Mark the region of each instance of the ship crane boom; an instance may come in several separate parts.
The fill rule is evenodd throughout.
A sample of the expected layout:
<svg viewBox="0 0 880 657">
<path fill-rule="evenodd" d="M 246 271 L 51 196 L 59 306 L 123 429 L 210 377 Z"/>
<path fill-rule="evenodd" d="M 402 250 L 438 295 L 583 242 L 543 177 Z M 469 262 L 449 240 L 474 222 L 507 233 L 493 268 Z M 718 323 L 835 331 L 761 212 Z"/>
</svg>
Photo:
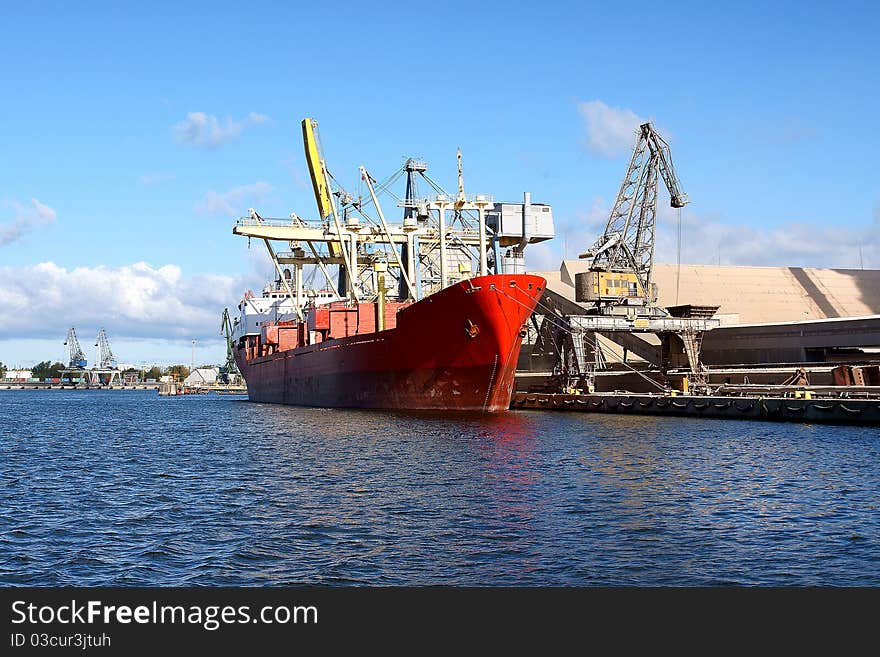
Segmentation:
<svg viewBox="0 0 880 657">
<path fill-rule="evenodd" d="M 302 126 L 305 154 L 320 217 L 323 222 L 332 216 L 334 228 L 338 242 L 331 245 L 331 255 L 335 255 L 334 250 L 341 252 L 347 285 L 349 298 L 354 303 L 357 299 L 357 264 L 356 240 L 352 240 L 353 251 L 350 255 L 346 242 L 351 239 L 350 233 L 343 228 L 336 205 L 333 201 L 329 175 L 317 131 L 317 122 L 308 117 L 302 120 Z"/>
<path fill-rule="evenodd" d="M 673 166 L 671 152 L 667 142 L 654 130 L 650 123 L 647 124 L 650 133 L 649 146 L 656 155 L 658 167 L 667 189 L 670 194 L 670 203 L 671 207 L 678 209 L 683 207 L 689 203 L 688 195 L 682 191 L 681 186 Z"/>
</svg>

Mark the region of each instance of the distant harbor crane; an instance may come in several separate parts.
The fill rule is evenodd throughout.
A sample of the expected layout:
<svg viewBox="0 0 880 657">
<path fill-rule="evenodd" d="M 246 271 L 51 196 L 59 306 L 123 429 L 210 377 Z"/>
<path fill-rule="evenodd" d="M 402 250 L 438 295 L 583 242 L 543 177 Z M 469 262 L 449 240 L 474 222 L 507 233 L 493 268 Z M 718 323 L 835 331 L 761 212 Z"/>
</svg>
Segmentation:
<svg viewBox="0 0 880 657">
<path fill-rule="evenodd" d="M 101 328 L 97 336 L 95 346 L 98 347 L 99 357 L 99 363 L 98 367 L 103 368 L 116 368 L 116 360 L 111 349 L 108 337 L 104 328 Z"/>
<path fill-rule="evenodd" d="M 76 369 L 81 370 L 87 366 L 87 361 L 84 353 L 77 338 L 75 328 L 71 327 L 63 344 L 68 347 L 69 355 L 68 364 L 68 368 L 72 370 Z"/>
<path fill-rule="evenodd" d="M 218 378 L 220 382 L 226 384 L 237 383 L 240 379 L 240 372 L 234 358 L 234 354 L 232 346 L 232 326 L 228 308 L 225 308 L 221 317 L 220 336 L 225 335 L 226 345 L 226 359 L 224 364 L 219 370 Z"/>
<path fill-rule="evenodd" d="M 87 362 L 85 354 L 80 344 L 76 334 L 75 328 L 71 327 L 63 344 L 68 348 L 67 367 L 61 371 L 62 378 L 72 382 L 74 381 L 83 382 L 86 376 L 86 370 Z"/>
<path fill-rule="evenodd" d="M 110 385 L 121 382 L 121 374 L 117 367 L 117 362 L 111 348 L 108 336 L 105 329 L 101 328 L 98 333 L 95 344 L 98 352 L 98 364 L 89 371 L 89 384 L 97 386 Z"/>
</svg>

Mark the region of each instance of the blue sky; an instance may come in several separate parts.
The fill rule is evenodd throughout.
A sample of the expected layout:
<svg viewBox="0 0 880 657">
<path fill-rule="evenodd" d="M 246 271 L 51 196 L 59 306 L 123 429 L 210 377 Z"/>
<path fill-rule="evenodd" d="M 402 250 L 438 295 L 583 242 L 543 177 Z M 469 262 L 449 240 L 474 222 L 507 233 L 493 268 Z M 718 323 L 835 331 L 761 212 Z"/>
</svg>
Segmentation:
<svg viewBox="0 0 880 657">
<path fill-rule="evenodd" d="M 595 240 L 624 172 L 633 122 L 650 117 L 670 141 L 679 176 L 692 201 L 684 214 L 686 262 L 880 268 L 880 186 L 875 162 L 880 143 L 875 125 L 880 98 L 880 10 L 871 3 L 656 3 L 592 6 L 585 3 L 344 3 L 285 7 L 280 3 L 88 3 L 35 3 L 3 8 L 4 37 L 0 40 L 0 153 L 0 360 L 11 365 L 58 357 L 69 323 L 89 336 L 105 325 L 121 361 L 190 361 L 190 338 L 199 339 L 198 360 L 220 360 L 223 352 L 215 332 L 220 312 L 271 271 L 261 251 L 230 235 L 232 221 L 253 205 L 265 216 L 314 215 L 314 201 L 307 185 L 299 129 L 302 116 L 318 118 L 330 169 L 356 189 L 358 164 L 382 178 L 411 154 L 427 158 L 432 177 L 454 187 L 456 147 L 463 148 L 467 190 L 516 201 L 528 189 L 535 201 L 552 203 L 560 238 L 528 253 L 530 267 L 547 270 Z M 674 258 L 668 211 L 661 214 L 658 260 Z"/>
</svg>

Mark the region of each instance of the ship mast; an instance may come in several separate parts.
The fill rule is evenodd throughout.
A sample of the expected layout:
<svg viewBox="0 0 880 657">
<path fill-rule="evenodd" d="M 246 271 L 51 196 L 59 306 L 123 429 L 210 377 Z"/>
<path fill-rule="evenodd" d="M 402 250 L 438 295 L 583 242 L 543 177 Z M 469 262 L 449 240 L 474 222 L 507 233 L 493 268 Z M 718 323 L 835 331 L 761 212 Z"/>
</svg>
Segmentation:
<svg viewBox="0 0 880 657">
<path fill-rule="evenodd" d="M 401 258 L 416 287 L 416 293 L 415 298 L 421 298 L 421 290 L 418 261 L 418 239 L 415 232 L 418 228 L 418 221 L 426 218 L 426 210 L 419 205 L 420 198 L 418 190 L 418 182 L 419 174 L 423 174 L 427 169 L 427 163 L 422 160 L 412 158 L 408 158 L 403 166 L 406 174 L 406 188 L 403 206 L 403 228 L 410 231 L 410 238 L 402 248 Z M 406 283 L 401 279 L 397 296 L 403 299 L 406 292 Z"/>
<path fill-rule="evenodd" d="M 380 220 L 384 234 L 387 238 L 400 272 L 401 278 L 406 285 L 407 291 L 407 295 L 400 298 L 416 298 L 416 294 L 415 289 L 395 245 L 389 227 L 374 190 L 372 183 L 372 179 L 364 167 L 360 166 L 360 171 L 362 179 L 367 187 L 372 201 Z M 381 290 L 380 296 L 384 295 L 384 290 Z"/>
</svg>

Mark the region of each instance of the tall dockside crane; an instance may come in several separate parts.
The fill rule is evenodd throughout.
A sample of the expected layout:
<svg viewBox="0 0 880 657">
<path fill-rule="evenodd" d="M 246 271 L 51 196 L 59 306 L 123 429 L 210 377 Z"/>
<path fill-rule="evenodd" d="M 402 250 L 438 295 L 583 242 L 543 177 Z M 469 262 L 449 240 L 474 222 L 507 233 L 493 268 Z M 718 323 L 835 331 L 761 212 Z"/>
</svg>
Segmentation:
<svg viewBox="0 0 880 657">
<path fill-rule="evenodd" d="M 95 346 L 98 347 L 98 354 L 99 362 L 98 367 L 104 369 L 111 369 L 116 367 L 116 359 L 111 349 L 108 337 L 104 328 L 101 328 L 97 336 Z"/>
<path fill-rule="evenodd" d="M 221 317 L 220 334 L 225 335 L 226 343 L 226 360 L 223 366 L 219 370 L 219 377 L 222 383 L 231 383 L 234 377 L 240 376 L 239 370 L 235 361 L 232 346 L 232 329 L 231 320 L 229 315 L 228 308 L 225 308 Z"/>
<path fill-rule="evenodd" d="M 75 332 L 75 328 L 71 327 L 63 344 L 68 347 L 69 355 L 68 364 L 68 368 L 72 370 L 77 369 L 85 369 L 87 362 L 86 357 L 81 347 Z"/>
<path fill-rule="evenodd" d="M 712 318 L 716 308 L 691 307 L 665 308 L 657 305 L 657 288 L 652 279 L 654 254 L 658 185 L 661 178 L 669 192 L 672 208 L 680 209 L 689 203 L 674 170 L 669 146 L 649 122 L 639 126 L 635 147 L 604 232 L 590 249 L 579 256 L 591 260 L 588 270 L 575 275 L 575 299 L 582 304 L 580 310 L 569 306 L 554 319 L 567 335 L 564 342 L 553 338 L 552 331 L 544 330 L 542 336 L 558 348 L 554 371 L 562 377 L 565 388 L 585 385 L 592 389 L 597 369 L 604 369 L 604 358 L 597 336 L 602 336 L 638 355 L 665 374 L 674 369 L 689 370 L 689 377 L 698 388 L 706 385 L 706 373 L 699 360 L 703 332 L 719 326 L 720 321 Z M 638 333 L 652 333 L 659 337 L 659 347 L 639 337 Z"/>
<path fill-rule="evenodd" d="M 575 275 L 576 301 L 594 303 L 598 314 L 634 314 L 652 316 L 669 316 L 667 311 L 654 305 L 657 300 L 656 286 L 652 280 L 657 202 L 658 178 L 662 178 L 670 194 L 672 208 L 681 209 L 690 201 L 684 192 L 674 170 L 669 146 L 649 122 L 640 125 L 637 141 L 627 171 L 603 234 L 589 250 L 578 257 L 592 259 L 589 271 Z"/>
</svg>

